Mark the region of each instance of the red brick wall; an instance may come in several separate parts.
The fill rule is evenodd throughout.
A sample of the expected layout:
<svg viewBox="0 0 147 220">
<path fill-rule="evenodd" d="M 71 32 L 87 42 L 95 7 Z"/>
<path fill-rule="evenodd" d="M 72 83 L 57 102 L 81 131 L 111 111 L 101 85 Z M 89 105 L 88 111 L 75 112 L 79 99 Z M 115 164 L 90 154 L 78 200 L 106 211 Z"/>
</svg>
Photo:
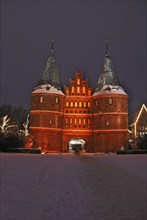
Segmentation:
<svg viewBox="0 0 147 220">
<path fill-rule="evenodd" d="M 68 152 L 69 146 L 69 141 L 73 138 L 81 137 L 86 143 L 86 150 L 89 152 L 95 152 L 100 151 L 104 152 L 117 150 L 127 143 L 128 133 L 128 96 L 120 94 L 112 94 L 93 96 L 91 94 L 93 89 L 88 87 L 88 80 L 82 80 L 82 73 L 76 72 L 74 80 L 70 80 L 70 86 L 65 88 L 65 97 L 61 95 L 45 93 L 40 94 L 32 93 L 31 98 L 30 123 L 30 133 L 34 138 L 34 143 L 33 147 L 39 147 L 46 148 L 47 151 L 53 151 L 60 152 L 58 151 Z"/>
<path fill-rule="evenodd" d="M 64 96 L 57 95 L 51 94 L 32 94 L 31 99 L 30 123 L 30 133 L 33 137 L 33 147 L 36 148 L 40 147 L 46 151 L 54 151 L 58 152 L 62 150 L 62 138 L 63 118 L 63 110 Z"/>
<path fill-rule="evenodd" d="M 115 94 L 108 94 L 106 95 L 100 95 L 96 97 L 95 95 L 93 98 L 93 148 L 95 152 L 98 151 L 115 151 L 123 146 L 127 144 L 128 136 L 128 97 L 127 95 Z"/>
</svg>

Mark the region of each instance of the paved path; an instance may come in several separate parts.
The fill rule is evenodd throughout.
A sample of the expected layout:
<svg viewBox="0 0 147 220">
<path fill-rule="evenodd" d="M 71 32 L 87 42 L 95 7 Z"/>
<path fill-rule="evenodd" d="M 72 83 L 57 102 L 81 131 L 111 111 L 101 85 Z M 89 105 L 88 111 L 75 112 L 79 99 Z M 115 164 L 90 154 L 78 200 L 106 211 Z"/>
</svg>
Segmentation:
<svg viewBox="0 0 147 220">
<path fill-rule="evenodd" d="M 147 187 L 146 171 L 147 167 L 147 155 L 87 155 L 83 156 L 67 155 L 42 155 L 20 154 L 3 154 L 0 155 L 1 161 L 1 220 L 146 220 L 147 218 L 146 211 Z"/>
</svg>

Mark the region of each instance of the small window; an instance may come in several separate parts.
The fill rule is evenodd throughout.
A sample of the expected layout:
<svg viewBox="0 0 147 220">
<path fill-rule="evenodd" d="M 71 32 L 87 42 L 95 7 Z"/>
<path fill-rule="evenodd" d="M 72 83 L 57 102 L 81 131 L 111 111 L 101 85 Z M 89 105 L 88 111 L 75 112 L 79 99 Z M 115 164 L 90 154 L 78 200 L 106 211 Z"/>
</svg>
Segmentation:
<svg viewBox="0 0 147 220">
<path fill-rule="evenodd" d="M 67 88 L 66 93 L 66 95 L 69 95 L 69 90 Z"/>
<path fill-rule="evenodd" d="M 74 120 L 74 124 L 76 125 L 77 121 L 76 117 Z"/>
<path fill-rule="evenodd" d="M 66 101 L 66 107 L 69 107 L 69 101 Z"/>
<path fill-rule="evenodd" d="M 80 92 L 80 87 L 78 85 L 77 89 L 77 93 L 79 96 Z"/>
<path fill-rule="evenodd" d="M 59 103 L 59 99 L 60 98 L 56 97 L 55 102 L 57 105 Z"/>
<path fill-rule="evenodd" d="M 72 124 L 72 118 L 70 118 L 70 124 Z"/>
<path fill-rule="evenodd" d="M 79 107 L 82 107 L 82 102 L 80 100 L 79 105 Z"/>
<path fill-rule="evenodd" d="M 65 121 L 66 124 L 68 124 L 68 118 L 66 118 Z"/>
<path fill-rule="evenodd" d="M 80 85 L 80 79 L 78 77 L 77 81 L 77 85 Z"/>
<path fill-rule="evenodd" d="M 71 91 L 72 95 L 74 95 L 74 90 L 75 92 L 74 87 L 75 86 L 72 86 Z"/>
<path fill-rule="evenodd" d="M 97 107 L 98 102 L 99 101 L 95 100 L 95 104 Z"/>
<path fill-rule="evenodd" d="M 41 95 L 40 99 L 40 103 L 44 102 L 43 101 L 43 97 Z"/>
<path fill-rule="evenodd" d="M 91 90 L 88 90 L 88 94 L 90 97 L 91 93 Z"/>
<path fill-rule="evenodd" d="M 73 107 L 73 102 L 71 100 L 70 105 L 70 107 Z"/>
<path fill-rule="evenodd" d="M 81 119 L 79 119 L 79 125 L 81 125 Z"/>
<path fill-rule="evenodd" d="M 91 107 L 91 103 L 89 101 L 88 103 L 88 107 Z"/>
<path fill-rule="evenodd" d="M 83 95 L 85 95 L 86 91 L 85 87 L 84 85 L 82 89 Z"/>
<path fill-rule="evenodd" d="M 83 107 L 86 107 L 86 102 L 84 100 Z"/>
<path fill-rule="evenodd" d="M 112 105 L 113 103 L 112 98 L 109 98 L 109 105 Z"/>
<path fill-rule="evenodd" d="M 91 122 L 89 118 L 88 120 L 88 124 L 89 126 Z"/>
<path fill-rule="evenodd" d="M 74 106 L 77 107 L 78 107 L 78 102 L 76 101 Z"/>
</svg>

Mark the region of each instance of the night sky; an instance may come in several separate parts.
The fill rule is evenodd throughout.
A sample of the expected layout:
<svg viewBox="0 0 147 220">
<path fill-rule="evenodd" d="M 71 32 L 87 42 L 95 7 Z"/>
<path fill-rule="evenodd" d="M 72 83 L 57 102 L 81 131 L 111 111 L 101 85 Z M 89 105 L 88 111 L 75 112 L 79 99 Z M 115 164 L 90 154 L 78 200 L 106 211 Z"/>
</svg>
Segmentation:
<svg viewBox="0 0 147 220">
<path fill-rule="evenodd" d="M 55 46 L 56 58 L 60 72 L 60 78 L 63 86 L 69 86 L 69 79 L 74 77 L 75 70 L 82 70 L 84 79 L 89 78 L 89 85 L 95 89 L 102 68 L 105 50 L 105 41 L 107 40 L 115 71 L 117 75 L 121 85 L 129 95 L 129 112 L 135 111 L 142 103 L 146 103 L 147 95 L 146 58 L 146 41 L 147 37 L 146 22 L 146 1 L 136 0 L 132 1 L 40 1 L 1 1 L 1 46 L 1 103 L 11 104 L 15 106 L 23 105 L 24 107 L 29 108 L 30 96 L 31 92 L 38 82 L 43 71 L 49 54 L 52 39 L 55 39 Z"/>
</svg>

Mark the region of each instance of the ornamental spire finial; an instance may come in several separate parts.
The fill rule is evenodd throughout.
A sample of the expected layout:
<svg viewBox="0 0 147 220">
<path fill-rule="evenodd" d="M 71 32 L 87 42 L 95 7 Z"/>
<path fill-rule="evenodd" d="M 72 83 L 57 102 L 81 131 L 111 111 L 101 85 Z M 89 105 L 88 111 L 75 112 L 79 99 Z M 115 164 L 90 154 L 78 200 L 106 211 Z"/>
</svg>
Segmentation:
<svg viewBox="0 0 147 220">
<path fill-rule="evenodd" d="M 51 45 L 51 49 L 54 49 L 54 40 L 52 40 Z"/>
<path fill-rule="evenodd" d="M 105 53 L 106 57 L 110 56 L 110 55 L 108 47 L 108 41 L 105 41 L 106 45 L 106 49 Z"/>
</svg>

